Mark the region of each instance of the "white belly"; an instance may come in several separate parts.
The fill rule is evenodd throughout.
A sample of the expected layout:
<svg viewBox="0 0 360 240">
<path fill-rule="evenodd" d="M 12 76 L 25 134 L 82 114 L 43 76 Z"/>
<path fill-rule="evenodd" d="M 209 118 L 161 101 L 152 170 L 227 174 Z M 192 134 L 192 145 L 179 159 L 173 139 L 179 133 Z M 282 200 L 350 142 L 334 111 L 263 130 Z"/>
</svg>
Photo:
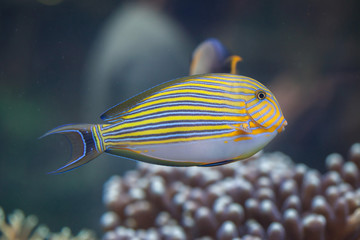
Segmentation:
<svg viewBox="0 0 360 240">
<path fill-rule="evenodd" d="M 276 135 L 277 131 L 260 135 L 248 140 L 235 141 L 237 137 L 214 139 L 202 140 L 189 142 L 175 143 L 161 144 L 155 145 L 135 146 L 129 148 L 145 156 L 150 157 L 173 162 L 183 162 L 206 163 L 216 162 L 225 160 L 246 158 L 251 156 L 260 150 L 272 140 Z"/>
</svg>

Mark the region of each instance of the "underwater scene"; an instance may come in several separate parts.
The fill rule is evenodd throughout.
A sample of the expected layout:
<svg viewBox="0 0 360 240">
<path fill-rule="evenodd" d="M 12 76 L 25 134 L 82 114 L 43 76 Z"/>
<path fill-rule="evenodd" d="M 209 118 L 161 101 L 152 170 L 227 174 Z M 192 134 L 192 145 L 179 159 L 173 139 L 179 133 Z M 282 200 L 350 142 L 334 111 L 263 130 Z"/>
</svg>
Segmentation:
<svg viewBox="0 0 360 240">
<path fill-rule="evenodd" d="M 360 30 L 360 4 L 356 1 L 276 1 L 217 0 L 199 1 L 141 0 L 124 1 L 74 0 L 36 0 L 32 1 L 2 0 L 0 8 L 0 240 L 48 239 L 119 240 L 137 239 L 166 240 L 259 239 L 278 240 L 360 240 Z"/>
</svg>

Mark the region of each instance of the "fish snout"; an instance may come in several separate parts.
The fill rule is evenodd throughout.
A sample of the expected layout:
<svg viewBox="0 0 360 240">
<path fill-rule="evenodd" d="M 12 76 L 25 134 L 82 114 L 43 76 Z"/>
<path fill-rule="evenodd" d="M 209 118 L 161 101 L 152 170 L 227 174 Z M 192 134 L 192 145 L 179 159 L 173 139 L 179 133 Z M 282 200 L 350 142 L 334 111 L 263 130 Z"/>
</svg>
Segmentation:
<svg viewBox="0 0 360 240">
<path fill-rule="evenodd" d="M 288 123 L 284 118 L 284 121 L 281 126 L 278 130 L 279 133 L 285 131 L 285 127 L 289 124 Z"/>
</svg>

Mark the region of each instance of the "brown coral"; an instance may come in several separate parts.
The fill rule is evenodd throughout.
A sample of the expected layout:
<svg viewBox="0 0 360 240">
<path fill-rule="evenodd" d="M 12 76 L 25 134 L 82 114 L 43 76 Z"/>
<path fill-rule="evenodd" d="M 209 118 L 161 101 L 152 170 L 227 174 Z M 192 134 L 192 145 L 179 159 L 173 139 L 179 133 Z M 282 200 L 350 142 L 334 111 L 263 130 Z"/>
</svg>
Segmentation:
<svg viewBox="0 0 360 240">
<path fill-rule="evenodd" d="M 354 144 L 350 151 L 350 161 L 345 162 L 339 154 L 330 154 L 326 160 L 327 172 L 323 174 L 302 164 L 295 164 L 286 156 L 280 153 L 265 154 L 254 160 L 239 162 L 214 168 L 173 168 L 140 163 L 137 170 L 128 172 L 124 177 L 114 176 L 105 184 L 103 200 L 108 210 L 102 217 L 101 222 L 105 232 L 104 239 L 225 239 L 288 239 L 301 240 L 324 239 L 335 240 L 360 238 L 360 144 Z"/>
</svg>

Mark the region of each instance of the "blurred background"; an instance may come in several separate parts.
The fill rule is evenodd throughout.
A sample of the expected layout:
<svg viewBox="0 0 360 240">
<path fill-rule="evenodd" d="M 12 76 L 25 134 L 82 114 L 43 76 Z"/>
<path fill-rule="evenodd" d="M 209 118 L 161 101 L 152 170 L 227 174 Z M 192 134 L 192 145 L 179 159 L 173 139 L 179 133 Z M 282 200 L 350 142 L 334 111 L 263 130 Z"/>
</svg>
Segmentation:
<svg viewBox="0 0 360 240">
<path fill-rule="evenodd" d="M 264 151 L 281 151 L 289 155 L 295 161 L 323 171 L 325 156 L 336 151 L 346 156 L 351 143 L 360 142 L 360 27 L 360 1 L 284 1 L 214 0 L 200 1 L 166 0 L 121 1 L 79 0 L 1 0 L 0 6 L 0 204 L 7 213 L 17 208 L 23 209 L 26 214 L 34 214 L 53 231 L 59 231 L 62 226 L 69 226 L 76 232 L 85 227 L 96 230 L 100 236 L 99 219 L 104 209 L 102 205 L 102 185 L 112 174 L 121 174 L 135 167 L 136 162 L 106 155 L 77 170 L 59 175 L 45 174 L 61 166 L 69 159 L 70 151 L 67 141 L 61 136 L 53 136 L 39 140 L 40 135 L 57 126 L 68 123 L 100 123 L 99 115 L 113 105 L 158 83 L 188 74 L 191 55 L 197 44 L 210 37 L 218 38 L 229 50 L 245 59 L 238 66 L 240 74 L 255 78 L 270 88 L 275 94 L 289 124 L 286 130 L 266 147 Z"/>
</svg>

